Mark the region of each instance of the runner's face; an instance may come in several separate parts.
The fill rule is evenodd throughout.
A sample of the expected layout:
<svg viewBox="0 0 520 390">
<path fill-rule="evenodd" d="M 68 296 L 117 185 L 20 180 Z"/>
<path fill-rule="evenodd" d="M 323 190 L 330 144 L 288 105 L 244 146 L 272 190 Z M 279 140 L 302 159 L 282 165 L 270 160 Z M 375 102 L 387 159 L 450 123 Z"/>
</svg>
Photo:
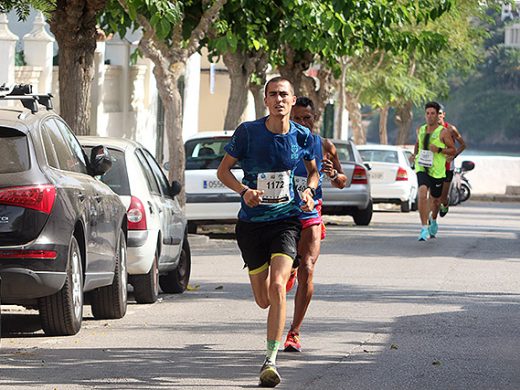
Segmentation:
<svg viewBox="0 0 520 390">
<path fill-rule="evenodd" d="M 434 108 L 428 107 L 425 112 L 425 116 L 427 124 L 431 126 L 435 125 L 439 123 L 439 115 L 437 111 Z"/>
<path fill-rule="evenodd" d="M 265 105 L 268 109 L 270 116 L 286 116 L 290 114 L 292 106 L 296 103 L 296 98 L 288 81 L 280 81 L 278 82 L 269 83 L 264 100 Z"/>
<path fill-rule="evenodd" d="M 311 107 L 293 106 L 291 112 L 291 120 L 301 125 L 306 127 L 312 131 L 313 131 L 315 117 Z"/>
<path fill-rule="evenodd" d="M 444 124 L 445 112 L 440 112 L 439 115 L 439 124 L 443 125 Z"/>
</svg>

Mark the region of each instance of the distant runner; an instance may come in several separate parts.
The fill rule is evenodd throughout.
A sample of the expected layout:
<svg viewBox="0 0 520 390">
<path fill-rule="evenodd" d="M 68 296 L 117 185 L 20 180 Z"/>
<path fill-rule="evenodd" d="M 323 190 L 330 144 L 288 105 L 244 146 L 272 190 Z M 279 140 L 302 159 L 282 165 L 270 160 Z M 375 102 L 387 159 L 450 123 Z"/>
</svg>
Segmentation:
<svg viewBox="0 0 520 390">
<path fill-rule="evenodd" d="M 451 136 L 455 144 L 456 141 L 460 146 L 456 149 L 455 155 L 451 156 L 447 156 L 446 167 L 446 177 L 443 186 L 441 198 L 440 211 L 439 213 L 440 217 L 444 217 L 449 211 L 449 191 L 451 182 L 453 179 L 453 175 L 455 167 L 454 159 L 461 154 L 466 147 L 465 141 L 455 126 L 445 121 L 446 112 L 444 106 L 441 105 L 441 109 L 439 113 L 439 124 L 449 130 L 449 136 Z"/>
<path fill-rule="evenodd" d="M 419 190 L 419 211 L 421 223 L 421 229 L 418 241 L 426 241 L 429 237 L 434 238 L 437 234 L 438 230 L 437 217 L 439 210 L 443 183 L 446 176 L 446 162 L 447 156 L 451 156 L 456 153 L 452 137 L 449 134 L 449 130 L 439 124 L 439 112 L 441 108 L 438 102 L 430 102 L 425 105 L 425 113 L 426 123 L 417 129 L 417 139 L 414 150 L 415 168 L 417 174 Z M 430 206 L 429 197 L 431 201 Z"/>
<path fill-rule="evenodd" d="M 284 345 L 284 350 L 288 352 L 301 352 L 300 329 L 314 290 L 313 280 L 314 268 L 320 253 L 321 240 L 325 238 L 325 227 L 321 218 L 322 196 L 321 182 L 325 176 L 335 188 L 344 188 L 347 180 L 337 155 L 336 148 L 332 142 L 313 133 L 314 141 L 314 153 L 320 174 L 320 182 L 314 198 L 316 208 L 310 212 L 301 212 L 299 218 L 302 225 L 302 232 L 298 247 L 299 266 L 297 270 L 298 287 L 295 296 L 295 303 L 293 320 Z M 312 100 L 306 97 L 298 97 L 291 111 L 291 119 L 313 131 L 316 117 Z M 295 170 L 295 185 L 297 190 L 301 191 L 306 186 L 307 174 L 303 160 Z M 289 282 L 287 292 L 291 288 L 294 282 L 296 272 L 294 272 Z"/>
<path fill-rule="evenodd" d="M 273 387 L 282 381 L 276 366 L 276 359 L 286 320 L 286 286 L 296 254 L 297 244 L 301 228 L 298 216 L 301 210 L 312 211 L 314 207 L 314 197 L 319 179 L 313 152 L 313 137 L 309 130 L 290 121 L 290 111 L 296 100 L 292 84 L 287 79 L 276 77 L 266 83 L 264 101 L 269 111 L 269 116 L 250 122 L 244 122 L 235 131 L 230 141 L 225 148 L 226 153 L 217 171 L 218 178 L 228 187 L 241 195 L 242 199 L 236 227 L 237 242 L 249 274 L 250 282 L 257 305 L 262 308 L 269 308 L 267 323 L 267 349 L 265 359 L 260 372 L 260 386 Z M 302 192 L 300 204 L 296 204 L 294 193 L 294 171 L 303 157 L 308 174 L 305 188 Z M 241 184 L 230 170 L 238 161 L 244 172 L 244 177 Z"/>
</svg>

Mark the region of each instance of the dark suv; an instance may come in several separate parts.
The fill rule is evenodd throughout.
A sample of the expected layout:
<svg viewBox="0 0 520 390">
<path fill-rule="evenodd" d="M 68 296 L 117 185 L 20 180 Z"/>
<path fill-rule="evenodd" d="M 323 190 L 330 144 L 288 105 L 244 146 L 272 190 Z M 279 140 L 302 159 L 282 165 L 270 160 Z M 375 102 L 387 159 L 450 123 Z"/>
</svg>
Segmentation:
<svg viewBox="0 0 520 390">
<path fill-rule="evenodd" d="M 62 118 L 53 111 L 50 95 L 31 95 L 31 86 L 15 86 L 12 90 L 0 86 L 0 102 L 13 100 L 24 107 L 0 107 L 0 270 L 2 303 L 39 308 L 43 331 L 50 335 L 73 335 L 80 330 L 83 312 L 84 292 L 88 292 L 93 314 L 97 318 L 122 318 L 126 312 L 127 298 L 126 247 L 127 224 L 126 211 L 118 196 L 95 177 L 106 172 L 111 166 L 110 156 L 103 146 L 94 147 L 89 161 L 76 138 Z"/>
</svg>

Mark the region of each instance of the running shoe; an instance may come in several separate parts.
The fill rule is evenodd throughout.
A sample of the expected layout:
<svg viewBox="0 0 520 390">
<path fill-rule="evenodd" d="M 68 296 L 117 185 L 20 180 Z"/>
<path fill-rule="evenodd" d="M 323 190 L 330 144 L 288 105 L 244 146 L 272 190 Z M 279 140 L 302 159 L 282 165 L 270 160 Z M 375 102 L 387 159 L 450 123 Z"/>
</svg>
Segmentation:
<svg viewBox="0 0 520 390">
<path fill-rule="evenodd" d="M 433 219 L 430 216 L 428 230 L 431 238 L 435 238 L 436 235 L 438 231 L 438 226 L 437 221 Z"/>
<path fill-rule="evenodd" d="M 289 331 L 284 345 L 284 351 L 287 352 L 301 352 L 301 346 L 299 334 L 293 331 Z"/>
<path fill-rule="evenodd" d="M 296 282 L 297 272 L 297 268 L 293 268 L 291 271 L 291 273 L 286 285 L 286 293 L 288 293 L 294 286 Z"/>
<path fill-rule="evenodd" d="M 280 383 L 281 377 L 278 372 L 275 364 L 271 362 L 267 357 L 260 371 L 260 377 L 259 386 L 264 387 L 274 387 Z"/>
<path fill-rule="evenodd" d="M 448 213 L 449 209 L 449 204 L 448 206 L 444 206 L 443 204 L 440 205 L 440 209 L 439 213 L 440 217 L 443 217 Z"/>
<path fill-rule="evenodd" d="M 426 241 L 428 238 L 429 233 L 428 232 L 428 228 L 421 228 L 421 230 L 420 234 L 418 238 L 418 241 Z"/>
</svg>

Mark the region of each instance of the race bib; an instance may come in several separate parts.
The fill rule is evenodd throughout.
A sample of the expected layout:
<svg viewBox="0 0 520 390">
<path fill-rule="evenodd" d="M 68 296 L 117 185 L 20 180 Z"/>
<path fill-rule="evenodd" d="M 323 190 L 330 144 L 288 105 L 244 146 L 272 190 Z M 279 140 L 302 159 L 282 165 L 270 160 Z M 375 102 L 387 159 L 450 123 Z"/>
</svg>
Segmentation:
<svg viewBox="0 0 520 390">
<path fill-rule="evenodd" d="M 257 177 L 257 189 L 264 191 L 261 203 L 286 203 L 291 201 L 290 190 L 290 182 L 291 172 L 289 169 L 288 171 L 278 172 L 259 173 Z"/>
<path fill-rule="evenodd" d="M 427 168 L 432 167 L 434 155 L 432 151 L 426 150 L 421 150 L 419 156 L 418 164 L 423 167 Z"/>
<path fill-rule="evenodd" d="M 300 199 L 302 199 L 302 195 L 304 191 L 307 187 L 307 177 L 298 176 L 294 176 L 294 181 L 295 191 L 297 191 Z"/>
</svg>

